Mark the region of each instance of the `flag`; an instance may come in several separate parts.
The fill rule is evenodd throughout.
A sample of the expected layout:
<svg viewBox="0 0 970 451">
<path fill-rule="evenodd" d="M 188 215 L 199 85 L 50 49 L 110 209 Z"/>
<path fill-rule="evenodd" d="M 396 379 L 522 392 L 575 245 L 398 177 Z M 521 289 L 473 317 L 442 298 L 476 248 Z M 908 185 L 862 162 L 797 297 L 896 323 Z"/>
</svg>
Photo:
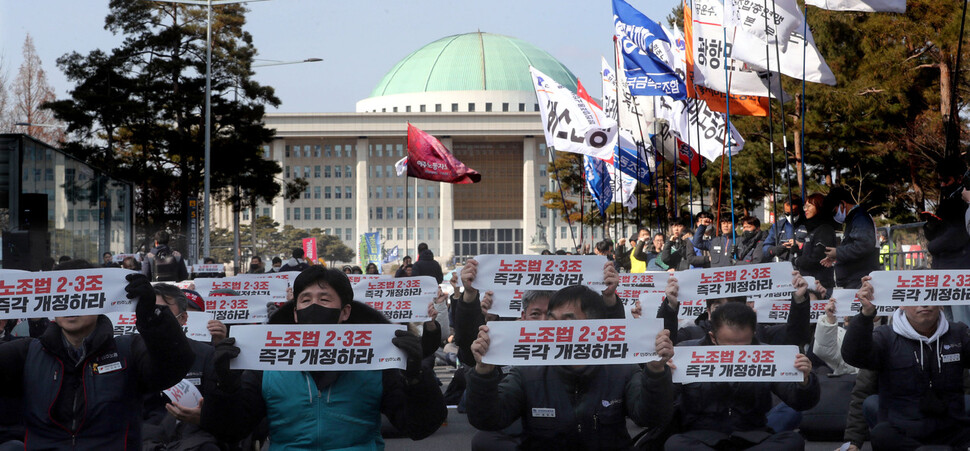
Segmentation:
<svg viewBox="0 0 970 451">
<path fill-rule="evenodd" d="M 736 30 L 737 34 L 747 33 L 758 38 L 761 42 L 773 45 L 777 44 L 781 50 L 786 49 L 791 35 L 796 29 L 800 29 L 804 22 L 804 18 L 795 0 L 773 0 L 769 2 L 765 0 L 724 0 L 724 9 L 727 14 L 725 25 L 728 29 L 728 33 L 732 33 L 732 28 Z"/>
<path fill-rule="evenodd" d="M 810 5 L 829 10 L 844 11 L 877 12 L 888 12 L 905 13 L 906 9 L 906 0 L 805 0 L 806 5 Z"/>
<path fill-rule="evenodd" d="M 408 166 L 407 165 L 408 161 L 408 157 L 406 156 L 401 159 L 395 163 L 395 165 L 397 176 L 403 176 L 407 171 Z"/>
<path fill-rule="evenodd" d="M 705 46 L 699 46 L 697 42 L 699 38 L 694 31 L 695 26 L 691 8 L 684 4 L 684 32 L 686 45 L 682 56 L 685 60 L 688 96 L 705 101 L 708 107 L 714 111 L 725 113 L 730 105 L 730 112 L 734 114 L 760 116 L 767 116 L 769 97 L 763 97 L 767 92 L 766 86 L 759 95 L 743 95 L 734 90 L 734 85 L 732 81 L 732 91 L 728 97 L 730 104 L 726 98 L 725 93 L 698 83 L 698 74 L 703 66 L 710 64 L 717 64 L 721 72 L 721 81 L 724 77 L 723 70 L 723 33 L 716 38 L 717 45 L 710 47 L 706 44 L 713 41 L 705 41 Z M 720 55 L 717 63 L 709 62 L 710 52 L 714 52 L 715 56 Z M 719 24 L 708 24 L 717 30 L 721 29 Z M 704 25 L 696 25 L 699 30 Z M 707 33 L 713 33 L 712 29 Z M 697 61 L 695 65 L 695 53 Z M 742 62 L 737 66 L 743 66 Z"/>
<path fill-rule="evenodd" d="M 395 246 L 395 247 L 388 251 L 382 263 L 391 263 L 399 259 L 399 246 Z"/>
<path fill-rule="evenodd" d="M 670 131 L 698 152 L 702 156 L 710 161 L 714 161 L 723 154 L 728 138 L 725 133 L 728 125 L 727 116 L 723 113 L 711 111 L 706 101 L 690 98 L 685 101 L 679 101 L 666 97 L 660 97 L 657 101 L 656 111 L 659 118 L 664 119 L 662 127 L 669 126 Z M 731 138 L 730 147 L 731 154 L 734 155 L 741 151 L 745 142 L 742 137 L 732 123 L 730 127 Z M 667 139 L 672 148 L 677 148 L 673 141 Z M 673 156 L 667 155 L 668 160 L 672 160 Z"/>
<path fill-rule="evenodd" d="M 617 172 L 611 161 L 584 156 L 584 161 L 591 158 L 599 161 L 590 164 L 598 169 L 600 173 L 605 173 L 605 181 L 597 181 L 596 184 L 605 183 L 610 190 L 600 189 L 596 192 L 601 194 L 600 198 L 609 200 L 612 196 L 612 201 L 632 208 L 636 207 L 636 200 L 633 196 L 636 185 L 636 179 L 619 171 L 619 182 L 614 176 Z M 581 82 L 577 79 L 577 96 L 591 104 L 593 109 L 601 109 L 597 103 L 591 98 Z M 604 94 L 604 103 L 612 101 L 614 106 L 612 113 L 614 118 L 616 113 L 615 106 L 615 90 L 613 90 L 611 101 Z M 601 214 L 605 216 L 605 210 L 609 203 L 607 202 L 600 208 Z M 587 169 L 587 185 L 593 183 L 589 177 L 589 172 Z M 611 72 L 607 65 L 603 77 Z M 598 196 L 590 188 L 594 198 Z M 610 113 L 604 112 L 602 113 L 610 117 Z M 605 58 L 602 63 L 606 65 Z"/>
<path fill-rule="evenodd" d="M 655 56 L 650 47 L 658 40 L 669 43 L 663 29 L 655 22 L 622 0 L 613 0 L 614 26 L 624 63 L 628 87 L 633 95 L 665 95 L 677 98 L 685 98 L 687 90 L 683 79 L 677 75 L 671 67 Z"/>
<path fill-rule="evenodd" d="M 360 235 L 359 254 L 360 265 L 364 267 L 371 263 L 375 263 L 378 267 L 380 272 L 382 260 L 380 256 L 380 250 L 381 248 L 379 232 L 368 232 Z"/>
<path fill-rule="evenodd" d="M 616 120 L 618 116 L 619 136 L 617 146 L 621 145 L 620 141 L 626 139 L 627 143 L 623 145 L 630 149 L 642 149 L 646 147 L 645 140 L 645 132 L 652 129 L 655 120 L 653 104 L 654 96 L 633 96 L 626 87 L 626 80 L 621 61 L 621 67 L 619 71 L 614 72 L 603 58 L 603 82 L 604 102 L 609 109 L 610 104 L 616 104 L 616 108 L 606 111 L 607 115 Z M 650 162 L 649 167 L 654 167 L 653 154 L 646 156 Z M 617 84 L 621 92 L 618 98 L 616 90 Z"/>
<path fill-rule="evenodd" d="M 396 164 L 400 165 L 403 161 L 407 169 L 408 176 L 428 180 L 459 184 L 467 184 L 476 183 L 481 180 L 481 174 L 467 167 L 453 156 L 437 139 L 409 123 L 407 137 L 408 158 Z"/>
<path fill-rule="evenodd" d="M 804 73 L 804 79 L 809 82 L 820 83 L 834 86 L 836 82 L 835 76 L 817 49 L 812 33 L 809 28 L 807 35 L 808 41 L 806 46 L 801 28 L 791 35 L 787 49 L 782 52 L 779 48 L 780 68 L 774 49 L 749 34 L 739 32 L 735 39 L 735 45 L 733 55 L 737 60 L 743 61 L 760 70 L 769 70 L 781 73 L 793 78 L 802 79 Z"/>
<path fill-rule="evenodd" d="M 615 142 L 617 129 L 615 120 L 607 118 L 599 108 L 594 108 L 589 103 L 538 70 L 530 66 L 531 73 L 539 105 L 547 145 L 555 150 L 582 154 L 602 158 L 608 158 Z"/>
<path fill-rule="evenodd" d="M 586 186 L 599 210 L 602 217 L 606 217 L 606 210 L 612 201 L 613 197 L 612 187 L 610 175 L 607 171 L 605 162 L 597 158 L 586 155 L 583 156 Z"/>
<path fill-rule="evenodd" d="M 706 164 L 698 153 L 689 145 L 678 138 L 674 138 L 677 146 L 679 159 L 686 165 L 694 176 L 698 176 L 699 172 L 706 168 Z"/>
<path fill-rule="evenodd" d="M 633 138 L 622 132 L 618 144 L 614 150 L 614 155 L 608 162 L 614 165 L 623 173 L 649 186 L 652 183 L 651 174 L 655 169 L 655 159 L 652 147 L 644 147 L 631 140 Z"/>
</svg>

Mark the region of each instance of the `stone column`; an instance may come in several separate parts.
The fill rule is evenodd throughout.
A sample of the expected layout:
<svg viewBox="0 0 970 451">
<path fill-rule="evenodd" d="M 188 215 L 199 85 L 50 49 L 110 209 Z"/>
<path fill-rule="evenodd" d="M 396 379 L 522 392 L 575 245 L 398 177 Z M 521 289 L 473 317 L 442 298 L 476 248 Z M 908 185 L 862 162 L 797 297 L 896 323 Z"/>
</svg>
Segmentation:
<svg viewBox="0 0 970 451">
<path fill-rule="evenodd" d="M 450 262 L 454 255 L 454 238 L 453 185 L 449 183 L 439 183 L 438 187 L 440 191 L 439 206 L 439 224 L 440 232 L 438 237 L 439 243 L 439 254 L 437 255 L 439 262 Z M 442 138 L 440 142 L 448 149 L 453 149 L 453 143 L 452 138 Z M 444 264 L 441 266 L 448 266 Z"/>
<path fill-rule="evenodd" d="M 537 228 L 538 207 L 542 204 L 539 197 L 535 174 L 536 174 L 536 139 L 533 137 L 525 137 L 523 141 L 523 209 L 522 213 L 523 237 L 523 251 L 526 255 L 536 253 L 529 249 L 532 239 L 536 232 Z"/>
<path fill-rule="evenodd" d="M 359 237 L 361 234 L 369 232 L 369 204 L 367 178 L 368 174 L 367 160 L 369 153 L 369 141 L 367 137 L 358 137 L 355 152 L 356 158 L 355 175 L 355 190 L 356 232 L 355 237 Z"/>
</svg>

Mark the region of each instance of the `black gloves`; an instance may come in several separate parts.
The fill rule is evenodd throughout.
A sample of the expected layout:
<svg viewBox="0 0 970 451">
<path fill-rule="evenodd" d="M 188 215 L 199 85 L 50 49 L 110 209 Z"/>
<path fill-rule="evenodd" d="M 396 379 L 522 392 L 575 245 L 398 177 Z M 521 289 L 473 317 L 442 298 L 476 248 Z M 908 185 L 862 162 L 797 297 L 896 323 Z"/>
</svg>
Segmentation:
<svg viewBox="0 0 970 451">
<path fill-rule="evenodd" d="M 137 302 L 135 311 L 137 318 L 147 320 L 153 317 L 155 313 L 156 303 L 156 294 L 154 289 L 146 276 L 142 274 L 129 274 L 125 277 L 128 282 L 126 289 L 128 299 L 133 299 L 137 298 Z"/>
<path fill-rule="evenodd" d="M 405 353 L 407 359 L 407 363 L 405 371 L 406 378 L 409 382 L 419 378 L 421 370 L 422 352 L 422 347 L 420 338 L 403 330 L 396 330 L 395 336 L 392 340 L 392 344 L 397 347 Z"/>
<path fill-rule="evenodd" d="M 239 387 L 241 383 L 241 377 L 242 371 L 238 370 L 230 370 L 230 364 L 231 360 L 239 355 L 240 349 L 235 346 L 235 338 L 229 337 L 216 344 L 213 358 L 217 380 L 217 384 L 224 392 L 229 393 L 235 392 Z"/>
</svg>

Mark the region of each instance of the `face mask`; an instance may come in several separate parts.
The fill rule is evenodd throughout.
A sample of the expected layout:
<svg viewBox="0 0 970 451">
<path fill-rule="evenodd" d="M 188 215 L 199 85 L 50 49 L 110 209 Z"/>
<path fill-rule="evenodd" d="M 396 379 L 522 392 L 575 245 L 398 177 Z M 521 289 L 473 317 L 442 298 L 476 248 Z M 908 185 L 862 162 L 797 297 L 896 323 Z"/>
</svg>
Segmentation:
<svg viewBox="0 0 970 451">
<path fill-rule="evenodd" d="M 833 219 L 840 224 L 844 223 L 844 222 L 846 218 L 846 213 L 843 205 L 840 204 L 835 214 Z"/>
<path fill-rule="evenodd" d="M 747 241 L 748 240 L 752 239 L 755 236 L 756 232 L 752 231 L 744 231 L 742 235 L 743 239 Z"/>
<path fill-rule="evenodd" d="M 296 310 L 297 320 L 299 324 L 337 324 L 340 318 L 341 309 L 324 307 L 318 304 L 312 304 L 302 309 Z"/>
</svg>

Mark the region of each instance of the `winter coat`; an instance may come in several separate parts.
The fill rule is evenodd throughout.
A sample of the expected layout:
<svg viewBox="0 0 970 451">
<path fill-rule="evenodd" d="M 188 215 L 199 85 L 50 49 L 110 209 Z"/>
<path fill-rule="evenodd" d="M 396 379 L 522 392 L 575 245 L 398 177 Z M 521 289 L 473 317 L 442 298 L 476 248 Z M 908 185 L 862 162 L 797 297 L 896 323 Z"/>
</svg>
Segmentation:
<svg viewBox="0 0 970 451">
<path fill-rule="evenodd" d="M 798 270 L 802 276 L 811 276 L 821 283 L 827 290 L 831 290 L 835 285 L 834 268 L 822 266 L 821 262 L 825 257 L 826 247 L 837 247 L 835 231 L 831 223 L 813 217 L 803 222 L 807 232 L 803 245 L 793 263 L 794 268 Z"/>
<path fill-rule="evenodd" d="M 932 269 L 970 269 L 970 237 L 962 221 L 968 206 L 960 199 L 948 199 L 943 201 L 937 211 L 937 216 L 943 220 L 932 224 L 928 222 L 923 228 L 928 241 L 927 249 L 932 257 Z"/>
<path fill-rule="evenodd" d="M 412 267 L 412 274 L 415 276 L 430 276 L 435 278 L 438 284 L 443 283 L 443 274 L 440 264 L 434 260 L 434 254 L 429 250 L 424 250 L 419 255 L 418 261 L 414 263 Z"/>
<path fill-rule="evenodd" d="M 874 221 L 865 208 L 856 205 L 848 214 L 845 221 L 842 241 L 836 249 L 836 262 L 834 266 L 837 286 L 851 288 L 861 286 L 861 278 L 878 268 L 878 262 L 879 250 L 877 246 L 876 233 Z"/>
<path fill-rule="evenodd" d="M 716 236 L 710 239 L 704 239 L 704 233 L 707 226 L 701 224 L 695 231 L 692 243 L 693 247 L 701 250 L 708 251 L 710 258 L 710 267 L 719 267 L 732 266 L 734 263 L 734 242 L 732 234 Z"/>
</svg>

